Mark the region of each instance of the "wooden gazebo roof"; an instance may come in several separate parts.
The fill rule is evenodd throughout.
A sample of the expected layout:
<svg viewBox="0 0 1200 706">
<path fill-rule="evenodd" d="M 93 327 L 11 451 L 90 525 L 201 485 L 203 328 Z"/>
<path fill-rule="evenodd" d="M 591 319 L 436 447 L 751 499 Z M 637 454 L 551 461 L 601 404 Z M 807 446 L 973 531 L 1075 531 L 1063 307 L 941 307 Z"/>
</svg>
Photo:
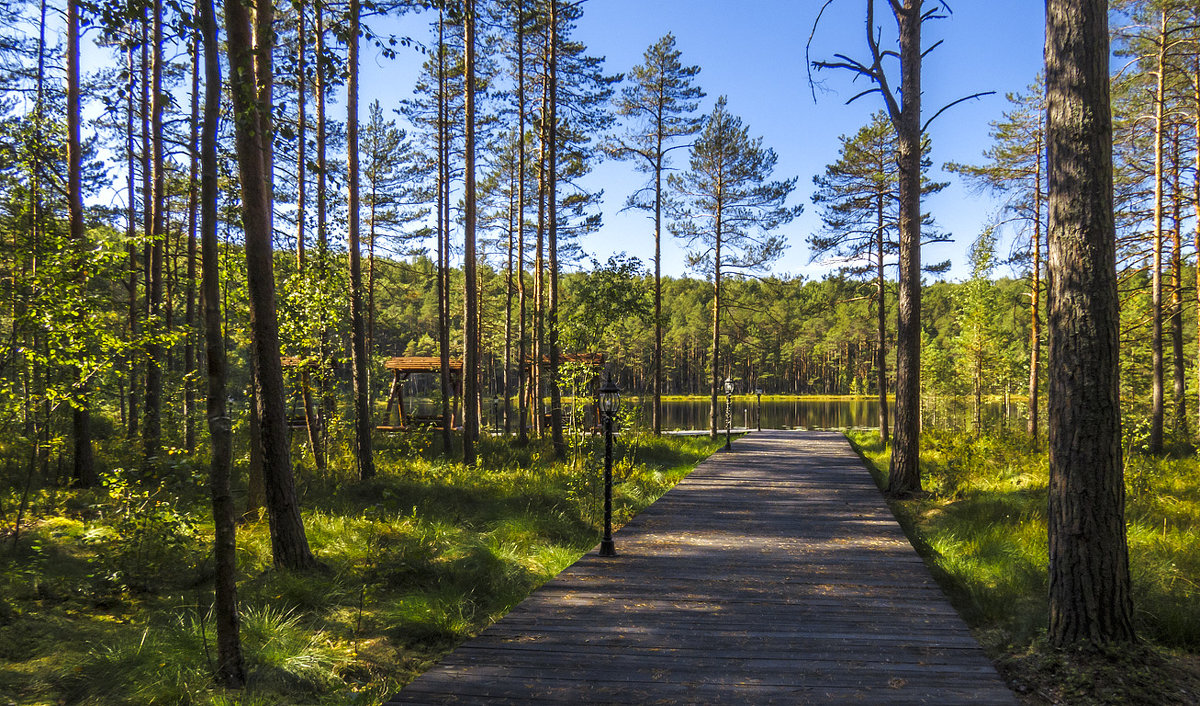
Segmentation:
<svg viewBox="0 0 1200 706">
<path fill-rule="evenodd" d="M 419 373 L 428 372 L 437 373 L 441 371 L 441 358 L 436 356 L 402 356 L 400 357 L 392 357 L 385 361 L 385 368 L 400 373 Z M 462 367 L 462 358 L 455 359 L 453 358 L 448 361 L 451 372 L 459 371 Z"/>
</svg>

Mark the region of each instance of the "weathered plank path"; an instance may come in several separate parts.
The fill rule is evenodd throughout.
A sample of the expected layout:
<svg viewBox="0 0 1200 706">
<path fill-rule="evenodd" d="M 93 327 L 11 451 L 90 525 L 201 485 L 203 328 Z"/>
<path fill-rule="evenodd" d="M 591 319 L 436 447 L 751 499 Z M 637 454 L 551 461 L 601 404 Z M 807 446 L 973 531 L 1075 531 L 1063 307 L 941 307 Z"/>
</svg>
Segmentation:
<svg viewBox="0 0 1200 706">
<path fill-rule="evenodd" d="M 911 547 L 862 464 L 842 436 L 831 432 L 763 431 L 737 441 L 733 453 L 717 453 L 672 490 L 614 535 L 619 557 L 602 559 L 593 551 L 536 592 L 505 617 L 406 687 L 388 703 L 726 703 L 1013 704 L 1017 703 Z"/>
</svg>

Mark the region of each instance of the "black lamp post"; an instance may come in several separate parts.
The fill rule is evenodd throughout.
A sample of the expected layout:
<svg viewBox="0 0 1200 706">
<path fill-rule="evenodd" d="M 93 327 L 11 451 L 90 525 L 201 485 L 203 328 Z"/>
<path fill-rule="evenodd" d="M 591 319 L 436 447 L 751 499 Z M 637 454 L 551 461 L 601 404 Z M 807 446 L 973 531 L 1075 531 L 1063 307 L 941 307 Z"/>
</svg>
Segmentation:
<svg viewBox="0 0 1200 706">
<path fill-rule="evenodd" d="M 732 451 L 731 440 L 732 409 L 731 407 L 734 384 L 731 378 L 728 376 L 724 382 L 724 388 L 726 395 L 726 442 L 724 448 L 725 451 Z"/>
<path fill-rule="evenodd" d="M 497 432 L 501 432 L 501 422 L 499 414 L 499 406 L 501 399 L 499 393 L 496 393 L 493 398 L 493 417 L 495 428 Z"/>
<path fill-rule="evenodd" d="M 757 400 L 756 406 L 757 406 L 756 412 L 757 418 L 757 430 L 760 431 L 762 430 L 761 423 L 761 397 L 764 391 L 760 388 L 756 388 L 755 392 Z"/>
<path fill-rule="evenodd" d="M 604 536 L 600 546 L 599 555 L 609 557 L 617 555 L 612 537 L 612 447 L 613 423 L 620 404 L 620 390 L 609 375 L 607 380 L 599 391 L 599 403 L 604 423 L 605 441 L 605 463 L 604 478 L 605 488 L 604 511 Z"/>
</svg>

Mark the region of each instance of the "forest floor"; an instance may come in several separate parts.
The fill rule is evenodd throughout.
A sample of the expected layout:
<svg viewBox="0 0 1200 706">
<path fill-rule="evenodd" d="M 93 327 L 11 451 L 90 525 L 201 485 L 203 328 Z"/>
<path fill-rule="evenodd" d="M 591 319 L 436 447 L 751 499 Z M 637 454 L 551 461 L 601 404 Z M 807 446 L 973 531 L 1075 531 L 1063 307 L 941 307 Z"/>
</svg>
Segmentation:
<svg viewBox="0 0 1200 706">
<path fill-rule="evenodd" d="M 76 491 L 51 486 L 35 493 L 18 541 L 12 535 L 17 493 L 0 500 L 0 706 L 35 704 L 377 704 L 461 642 L 498 618 L 598 542 L 602 492 L 595 437 L 576 438 L 571 463 L 553 463 L 548 445 L 513 446 L 502 438 L 484 439 L 476 469 L 436 459 L 428 436 L 408 435 L 381 439 L 377 453 L 378 477 L 365 482 L 350 477 L 348 462 L 318 477 L 297 447 L 297 478 L 309 542 L 325 568 L 302 574 L 272 569 L 267 521 L 251 515 L 237 531 L 242 642 L 249 672 L 249 688 L 239 692 L 219 690 L 212 683 L 215 637 L 212 616 L 212 524 L 204 466 L 180 454 L 154 479 L 121 470 L 105 474 L 103 488 Z M 717 447 L 708 437 L 661 439 L 629 436 L 617 442 L 615 511 L 618 526 L 669 489 Z"/>
<path fill-rule="evenodd" d="M 1137 646 L 1092 653 L 1055 650 L 1047 642 L 1048 546 L 1046 523 L 1048 460 L 1045 450 L 1035 450 L 1022 433 L 1003 431 L 977 438 L 963 432 L 923 433 L 921 453 L 924 494 L 890 504 L 909 537 L 1015 692 L 1028 704 L 1200 704 L 1200 458 L 1188 452 L 1158 459 L 1132 450 L 1126 453 L 1127 520 L 1136 627 L 1142 642 Z M 875 432 L 854 431 L 848 435 L 883 488 L 890 455 Z"/>
</svg>

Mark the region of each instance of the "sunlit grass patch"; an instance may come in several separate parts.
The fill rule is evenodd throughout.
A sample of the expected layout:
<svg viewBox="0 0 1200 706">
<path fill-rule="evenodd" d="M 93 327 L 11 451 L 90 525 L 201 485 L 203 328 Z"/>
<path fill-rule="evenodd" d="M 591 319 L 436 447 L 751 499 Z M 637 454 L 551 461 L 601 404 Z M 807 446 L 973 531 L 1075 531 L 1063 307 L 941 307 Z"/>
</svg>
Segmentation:
<svg viewBox="0 0 1200 706">
<path fill-rule="evenodd" d="M 1046 630 L 1048 582 L 1047 493 L 1049 461 L 1045 451 L 1033 448 L 1020 432 L 1001 432 L 978 438 L 936 430 L 921 436 L 924 495 L 892 504 L 900 520 L 958 608 L 973 626 L 991 632 L 1000 646 L 1027 646 Z M 1126 515 L 1136 626 L 1141 636 L 1162 647 L 1195 650 L 1200 646 L 1200 460 L 1196 456 L 1154 458 L 1131 452 L 1125 455 Z M 888 453 L 874 432 L 851 432 L 847 434 L 871 467 L 881 486 L 886 483 Z"/>
<path fill-rule="evenodd" d="M 213 530 L 208 499 L 190 485 L 168 506 L 160 489 L 129 474 L 102 491 L 62 491 L 39 506 L 15 552 L 0 554 L 0 694 L 24 693 L 32 703 L 125 704 L 377 704 L 457 644 L 485 628 L 595 545 L 600 535 L 603 437 L 577 437 L 566 462 L 554 461 L 550 444 L 536 439 L 523 447 L 501 438 L 483 439 L 476 467 L 434 456 L 430 441 L 387 439 L 377 457 L 378 474 L 366 482 L 353 478 L 344 445 L 334 447 L 330 474 L 322 479 L 301 462 L 296 469 L 307 538 L 322 567 L 302 574 L 278 569 L 273 565 L 269 524 L 262 513 L 248 512 L 237 529 L 241 633 L 249 674 L 247 689 L 230 693 L 214 686 L 215 631 L 211 615 Z M 617 519 L 621 523 L 659 497 L 718 445 L 707 438 L 657 438 L 629 433 L 617 440 L 614 474 Z M 181 465 L 183 482 L 192 484 L 196 473 Z"/>
</svg>

